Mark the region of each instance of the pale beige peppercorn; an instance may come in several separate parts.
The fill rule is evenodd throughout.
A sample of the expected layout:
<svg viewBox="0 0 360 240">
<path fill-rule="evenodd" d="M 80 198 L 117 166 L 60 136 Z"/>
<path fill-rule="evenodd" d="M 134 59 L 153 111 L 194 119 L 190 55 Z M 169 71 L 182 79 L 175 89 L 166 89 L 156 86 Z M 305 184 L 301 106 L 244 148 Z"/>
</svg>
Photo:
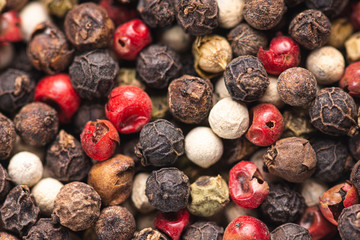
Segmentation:
<svg viewBox="0 0 360 240">
<path fill-rule="evenodd" d="M 145 193 L 146 186 L 146 182 L 148 178 L 150 175 L 149 173 L 140 173 L 135 176 L 132 189 L 131 199 L 135 207 L 143 214 L 148 213 L 154 210 L 154 207 L 150 204 L 148 199 Z"/>
<path fill-rule="evenodd" d="M 360 32 L 356 32 L 358 33 L 354 33 L 345 43 L 346 52 L 347 56 L 347 60 L 351 63 L 360 60 Z"/>
<path fill-rule="evenodd" d="M 345 18 L 339 18 L 331 22 L 331 31 L 330 38 L 328 42 L 329 45 L 334 47 L 340 49 L 344 48 L 345 41 L 353 34 L 354 29 L 351 23 Z"/>
</svg>

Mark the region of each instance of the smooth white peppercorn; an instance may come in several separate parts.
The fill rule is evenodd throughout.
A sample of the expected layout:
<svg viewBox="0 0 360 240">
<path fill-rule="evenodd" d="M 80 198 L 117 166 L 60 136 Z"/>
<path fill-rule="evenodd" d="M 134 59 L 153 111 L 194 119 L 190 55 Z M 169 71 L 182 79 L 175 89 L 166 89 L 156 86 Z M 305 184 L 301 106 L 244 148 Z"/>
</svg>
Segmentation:
<svg viewBox="0 0 360 240">
<path fill-rule="evenodd" d="M 154 210 L 154 207 L 150 204 L 148 199 L 145 193 L 146 186 L 146 182 L 150 174 L 146 173 L 140 173 L 135 176 L 135 177 L 133 181 L 133 185 L 132 190 L 131 199 L 133 203 L 137 210 L 139 210 L 142 214 L 148 213 Z"/>
<path fill-rule="evenodd" d="M 194 163 L 203 168 L 207 168 L 214 164 L 221 158 L 223 151 L 223 145 L 221 140 L 210 128 L 206 127 L 196 127 L 189 132 L 185 138 L 185 152 L 187 157 Z"/>
<path fill-rule="evenodd" d="M 220 100 L 224 98 L 229 97 L 230 97 L 230 94 L 227 89 L 225 84 L 224 77 L 225 76 L 221 76 L 217 81 L 215 85 L 215 94 L 213 95 L 216 95 L 219 101 Z"/>
<path fill-rule="evenodd" d="M 43 166 L 41 161 L 39 157 L 32 153 L 24 151 L 16 154 L 11 158 L 9 163 L 8 170 L 9 175 L 13 182 L 20 185 L 26 185 L 31 187 L 37 183 L 41 179 L 43 172 Z"/>
<path fill-rule="evenodd" d="M 249 126 L 249 113 L 246 105 L 245 104 L 234 101 L 231 97 L 227 97 L 217 102 L 210 112 L 208 120 L 212 131 L 220 137 L 226 139 L 235 139 L 241 137 L 247 130 Z"/>
<path fill-rule="evenodd" d="M 191 36 L 184 31 L 183 28 L 178 25 L 176 25 L 164 31 L 163 35 L 162 33 L 161 41 L 177 52 L 185 52 L 185 51 L 190 49 L 192 41 L 192 40 Z"/>
<path fill-rule="evenodd" d="M 220 27 L 225 28 L 232 28 L 234 27 L 242 21 L 243 17 L 243 12 L 245 3 L 244 0 L 217 0 L 217 2 L 219 10 L 219 19 Z"/>
<path fill-rule="evenodd" d="M 40 209 L 40 211 L 43 215 L 50 216 L 53 210 L 54 206 L 54 202 L 58 193 L 63 185 L 61 182 L 53 178 L 45 178 L 41 180 L 33 187 L 32 192 L 36 202 L 38 205 Z"/>
<path fill-rule="evenodd" d="M 261 103 L 268 103 L 272 104 L 278 108 L 278 109 L 283 107 L 286 104 L 281 100 L 277 87 L 277 78 L 273 76 L 269 76 L 269 79 L 270 83 L 266 90 L 264 94 L 258 101 Z"/>
<path fill-rule="evenodd" d="M 310 206 L 314 206 L 318 204 L 319 204 L 319 198 L 322 194 L 328 190 L 328 186 L 325 185 L 325 184 L 310 178 L 310 179 L 305 180 L 301 185 L 301 195 L 304 197 L 306 205 L 310 207 Z"/>
<path fill-rule="evenodd" d="M 306 64 L 308 70 L 314 74 L 318 83 L 324 85 L 329 85 L 334 83 L 340 80 L 344 72 L 345 66 L 345 60 L 341 52 L 335 48 L 330 46 L 326 46 L 315 50 L 310 53 L 307 59 Z"/>
</svg>

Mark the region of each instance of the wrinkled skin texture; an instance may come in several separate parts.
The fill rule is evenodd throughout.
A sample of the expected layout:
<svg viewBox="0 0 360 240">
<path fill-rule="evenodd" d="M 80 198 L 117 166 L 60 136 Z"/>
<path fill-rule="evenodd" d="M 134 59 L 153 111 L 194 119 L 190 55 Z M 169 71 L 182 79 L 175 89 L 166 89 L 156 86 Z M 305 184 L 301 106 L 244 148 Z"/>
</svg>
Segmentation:
<svg viewBox="0 0 360 240">
<path fill-rule="evenodd" d="M 13 122 L 5 116 L 4 115 L 0 113 L 0 160 L 3 160 L 11 156 L 12 151 L 15 146 L 16 141 L 16 137 L 15 126 Z"/>
<path fill-rule="evenodd" d="M 271 233 L 271 240 L 310 240 L 312 239 L 307 229 L 297 224 L 291 223 L 287 223 L 278 227 L 274 230 Z"/>
<path fill-rule="evenodd" d="M 172 0 L 140 0 L 137 7 L 141 17 L 147 25 L 148 25 L 152 28 L 161 27 L 165 27 L 169 25 L 174 21 L 175 17 L 175 8 Z"/>
<path fill-rule="evenodd" d="M 321 11 L 330 18 L 333 18 L 339 15 L 344 9 L 348 3 L 350 1 L 346 0 L 306 0 L 305 2 L 307 7 L 312 9 L 316 9 Z"/>
<path fill-rule="evenodd" d="M 224 233 L 223 240 L 261 240 L 270 240 L 270 233 L 266 225 L 261 221 L 256 218 L 248 216 L 240 216 L 231 222 L 226 228 Z"/>
<path fill-rule="evenodd" d="M 360 204 L 356 204 L 343 210 L 339 218 L 339 223 L 338 228 L 340 235 L 343 240 L 348 240 L 359 239 L 360 237 L 360 220 L 359 222 L 360 214 Z"/>
<path fill-rule="evenodd" d="M 64 227 L 59 224 L 54 224 L 51 219 L 52 218 L 41 218 L 30 230 L 28 234 L 22 239 L 27 240 L 68 240 L 69 238 L 69 231 Z"/>
<path fill-rule="evenodd" d="M 205 222 L 199 221 L 189 226 L 182 237 L 183 240 L 222 240 L 224 229 L 213 222 Z"/>
<path fill-rule="evenodd" d="M 140 231 L 141 232 L 136 232 L 134 235 L 133 240 L 169 240 L 169 238 L 165 235 L 157 230 L 150 228 L 146 228 Z"/>
<path fill-rule="evenodd" d="M 2 202 L 4 200 L 11 189 L 12 186 L 11 179 L 8 174 L 7 172 L 1 164 L 0 166 L 0 202 Z"/>
</svg>

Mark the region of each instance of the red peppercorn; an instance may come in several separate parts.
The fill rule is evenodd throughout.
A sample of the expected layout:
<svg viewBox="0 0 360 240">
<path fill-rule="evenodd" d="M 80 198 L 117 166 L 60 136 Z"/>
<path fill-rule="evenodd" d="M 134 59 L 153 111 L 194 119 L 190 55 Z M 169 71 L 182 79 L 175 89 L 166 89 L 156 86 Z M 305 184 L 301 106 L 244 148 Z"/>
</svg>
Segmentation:
<svg viewBox="0 0 360 240">
<path fill-rule="evenodd" d="M 114 153 L 116 149 L 117 144 L 120 144 L 120 140 L 119 135 L 116 129 L 110 121 L 104 120 L 98 120 L 96 121 L 89 121 L 85 126 L 80 136 L 83 149 L 88 156 L 96 160 L 100 161 L 105 160 L 111 157 Z"/>
<path fill-rule="evenodd" d="M 149 28 L 139 19 L 135 19 L 130 21 L 119 26 L 114 33 L 113 44 L 114 49 L 120 59 L 121 58 L 127 60 L 135 60 L 139 52 L 146 46 L 152 42 L 152 38 L 151 37 Z"/>
<path fill-rule="evenodd" d="M 245 136 L 252 143 L 259 146 L 267 146 L 272 144 L 277 141 L 280 137 L 283 131 L 284 127 L 284 123 L 282 114 L 280 112 L 274 105 L 265 103 L 264 104 L 260 104 L 254 107 L 249 111 L 252 116 L 252 123 L 247 132 Z"/>
<path fill-rule="evenodd" d="M 39 101 L 44 102 L 54 107 L 57 111 L 60 122 L 64 123 L 68 123 L 73 115 L 76 113 L 80 105 L 81 99 L 80 97 L 73 87 L 71 83 L 69 75 L 65 74 L 55 74 L 57 75 L 47 76 L 41 79 L 38 83 L 35 89 L 35 101 Z"/>
<path fill-rule="evenodd" d="M 346 67 L 345 72 L 343 76 L 339 82 L 339 86 L 351 95 L 351 96 L 356 97 L 360 97 L 360 62 L 355 62 Z"/>
<path fill-rule="evenodd" d="M 230 171 L 229 176 L 229 190 L 231 198 L 236 204 L 243 208 L 251 208 L 249 209 L 257 208 L 263 201 L 269 193 L 269 186 L 267 182 L 263 178 L 259 170 L 255 164 L 251 162 L 247 161 L 241 161 L 233 167 Z"/>
<path fill-rule="evenodd" d="M 107 12 L 109 17 L 111 18 L 115 25 L 116 26 L 118 26 L 136 17 L 137 16 L 137 12 L 135 8 L 131 8 L 126 5 L 122 5 L 117 3 L 114 3 L 114 0 L 101 0 L 99 3 L 100 6 L 104 8 Z"/>
<path fill-rule="evenodd" d="M 170 236 L 172 240 L 179 240 L 182 232 L 189 224 L 189 212 L 185 209 L 183 209 L 179 211 L 174 213 L 164 213 L 159 211 L 156 216 L 154 223 L 155 227 L 165 233 L 169 236 Z"/>
<path fill-rule="evenodd" d="M 0 23 L 1 21 L 0 28 L 0 43 L 3 42 L 17 42 L 22 40 L 23 38 L 20 27 L 21 21 L 20 17 L 18 16 L 17 12 L 13 11 L 9 11 L 0 15 Z"/>
<path fill-rule="evenodd" d="M 109 99 L 106 105 L 105 110 L 106 116 L 114 125 L 120 133 L 125 134 L 137 132 L 141 130 L 143 126 L 149 122 L 151 118 L 152 110 L 152 105 L 150 97 L 142 90 L 138 87 L 132 86 L 126 85 L 128 86 L 121 86 L 113 89 L 109 95 Z"/>
<path fill-rule="evenodd" d="M 258 52 L 257 56 L 264 66 L 268 74 L 278 75 L 288 68 L 295 67 L 299 66 L 300 60 L 300 49 L 298 45 L 292 38 L 278 34 L 279 35 L 271 40 L 269 50 L 264 50 L 261 46 Z"/>
<path fill-rule="evenodd" d="M 226 228 L 224 233 L 223 240 L 270 240 L 270 233 L 266 225 L 261 221 L 256 218 L 248 216 L 240 216 L 231 222 Z"/>
</svg>

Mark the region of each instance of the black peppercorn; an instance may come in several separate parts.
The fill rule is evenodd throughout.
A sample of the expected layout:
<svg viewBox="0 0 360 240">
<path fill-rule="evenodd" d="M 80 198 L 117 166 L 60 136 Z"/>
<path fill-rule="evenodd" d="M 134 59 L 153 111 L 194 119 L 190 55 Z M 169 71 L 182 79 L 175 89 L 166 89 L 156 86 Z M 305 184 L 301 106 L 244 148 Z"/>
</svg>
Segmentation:
<svg viewBox="0 0 360 240">
<path fill-rule="evenodd" d="M 314 127 L 326 134 L 335 136 L 344 135 L 353 136 L 357 129 L 357 125 L 356 121 L 357 111 L 355 102 L 353 98 L 347 93 L 340 88 L 336 87 L 332 87 L 330 88 L 324 88 L 320 90 L 315 98 L 310 105 L 309 110 L 310 120 Z"/>
<path fill-rule="evenodd" d="M 338 229 L 342 240 L 351 240 L 360 239 L 360 204 L 356 204 L 349 207 L 343 209 L 339 217 L 338 224 Z"/>
<path fill-rule="evenodd" d="M 170 240 L 170 238 L 169 238 L 164 234 L 155 229 L 149 228 L 145 228 L 139 232 L 135 233 L 133 239 L 131 240 Z"/>
<path fill-rule="evenodd" d="M 330 18 L 333 18 L 339 15 L 344 9 L 347 5 L 349 1 L 350 0 L 307 0 L 305 1 L 307 8 L 312 9 L 320 10 L 322 12 Z"/>
<path fill-rule="evenodd" d="M 355 165 L 353 167 L 351 172 L 350 179 L 351 183 L 355 186 L 358 192 L 360 192 L 360 160 L 358 161 L 357 161 Z"/>
<path fill-rule="evenodd" d="M 196 222 L 188 227 L 184 233 L 182 237 L 182 240 L 221 240 L 223 236 L 224 230 L 223 228 L 218 226 L 216 223 L 212 222 L 203 222 L 199 221 L 201 222 Z"/>
<path fill-rule="evenodd" d="M 140 0 L 137 7 L 138 10 L 142 19 L 143 19 L 146 24 L 152 28 L 160 27 L 164 27 L 168 26 L 174 21 L 175 17 L 175 8 L 172 0 Z"/>
<path fill-rule="evenodd" d="M 226 87 L 230 94 L 232 98 L 239 101 L 250 102 L 257 100 L 263 96 L 267 88 L 270 83 L 267 73 L 263 65 L 260 60 L 256 57 L 249 55 L 236 57 L 228 64 L 224 73 L 224 78 Z"/>
<path fill-rule="evenodd" d="M 290 23 L 288 32 L 294 40 L 304 47 L 311 50 L 322 46 L 326 44 L 329 39 L 331 31 L 331 24 L 329 20 L 322 12 L 317 10 L 310 9 L 302 12 L 295 17 Z"/>
<path fill-rule="evenodd" d="M 105 9 L 94 3 L 84 3 L 77 6 L 68 12 L 65 18 L 64 23 L 64 27 L 66 36 L 70 42 L 74 45 L 77 50 L 83 51 L 95 49 L 100 48 L 106 48 L 109 44 L 111 42 L 114 30 L 114 24 L 108 15 Z"/>
<path fill-rule="evenodd" d="M 55 224 L 53 223 L 51 218 L 42 218 L 38 220 L 38 221 L 29 231 L 29 233 L 22 239 L 27 240 L 68 240 L 69 238 L 69 231 L 64 227 L 59 224 Z"/>
<path fill-rule="evenodd" d="M 188 200 L 190 192 L 190 185 L 188 177 L 181 171 L 176 168 L 163 168 L 159 170 L 152 172 L 148 179 L 146 183 L 146 187 L 145 192 L 150 204 L 157 209 L 163 212 L 175 212 L 181 209 L 186 207 Z"/>
<path fill-rule="evenodd" d="M 89 52 L 87 52 L 75 57 L 74 60 L 69 69 L 69 73 L 71 82 L 73 86 L 77 91 L 82 99 L 91 100 L 95 98 L 99 98 L 106 97 L 112 88 L 119 69 L 117 62 L 112 58 L 108 50 L 97 49 Z"/>
<path fill-rule="evenodd" d="M 267 48 L 268 41 L 264 33 L 261 32 L 252 28 L 246 23 L 241 23 L 231 30 L 227 36 L 227 40 L 228 39 L 232 48 L 233 54 L 236 57 L 246 55 L 251 55 L 256 56 L 260 47 Z"/>
<path fill-rule="evenodd" d="M 140 52 L 137 58 L 136 63 L 136 67 L 137 73 L 142 81 L 144 81 L 149 87 L 154 88 L 161 89 L 166 88 L 171 80 L 180 76 L 182 72 L 182 65 L 180 61 L 180 56 L 173 50 L 165 45 L 155 44 L 151 45 Z"/>
<path fill-rule="evenodd" d="M 74 51 L 71 47 L 66 38 L 63 32 L 60 31 L 55 25 L 51 23 L 44 22 L 37 25 L 32 34 L 31 39 L 28 45 L 27 54 L 33 66 L 40 70 L 41 70 L 50 75 L 60 72 L 64 70 L 68 67 L 72 60 Z"/>
<path fill-rule="evenodd" d="M 9 113 L 13 113 L 33 99 L 35 86 L 35 81 L 30 78 L 28 74 L 22 71 L 14 69 L 9 69 L 0 75 L 0 111 L 8 112 Z"/>
<path fill-rule="evenodd" d="M 349 138 L 348 144 L 348 148 L 351 155 L 355 160 L 355 161 L 359 161 L 360 159 L 360 147 L 357 146 L 360 146 L 360 134 L 355 134 L 355 135 Z"/>
<path fill-rule="evenodd" d="M 6 231 L 12 232 L 20 236 L 24 236 L 36 222 L 40 214 L 40 210 L 30 192 L 29 188 L 25 185 L 18 185 L 12 189 L 7 196 L 0 210 L 1 219 L 2 225 Z"/>
<path fill-rule="evenodd" d="M 159 167 L 173 165 L 180 156 L 184 154 L 184 136 L 180 128 L 176 128 L 173 124 L 168 121 L 164 119 L 160 119 L 153 122 L 146 124 L 142 129 L 140 133 L 139 142 L 135 148 L 135 152 L 140 159 L 143 166 L 151 165 Z"/>
<path fill-rule="evenodd" d="M 299 193 L 292 189 L 288 185 L 282 184 L 271 184 L 269 194 L 263 202 L 260 207 L 261 212 L 267 221 L 278 225 L 290 222 L 294 222 L 297 221 L 305 210 L 306 206 L 304 198 Z"/>
<path fill-rule="evenodd" d="M 278 227 L 272 231 L 270 236 L 271 240 L 296 240 L 294 239 L 303 240 L 310 240 L 312 239 L 308 230 L 308 229 L 305 228 L 297 224 L 293 223 L 287 223 Z"/>
<path fill-rule="evenodd" d="M 16 140 L 16 135 L 14 123 L 9 119 L 7 117 L 0 113 L 0 160 L 3 160 L 8 158 L 12 152 L 15 146 Z"/>
<path fill-rule="evenodd" d="M 11 189 L 12 186 L 10 177 L 9 176 L 7 172 L 1 164 L 0 165 L 0 202 L 4 202 L 3 201 Z"/>
<path fill-rule="evenodd" d="M 55 137 L 58 131 L 59 126 L 59 122 L 58 118 L 57 113 L 53 108 L 44 103 L 40 102 L 33 102 L 23 107 L 15 117 L 14 120 L 15 127 L 17 132 L 26 143 L 32 146 L 44 146 L 52 141 Z"/>
<path fill-rule="evenodd" d="M 199 36 L 209 34 L 219 25 L 218 14 L 219 10 L 217 5 L 216 0 L 175 0 L 174 4 L 175 6 L 177 22 L 186 32 L 192 35 Z"/>
<path fill-rule="evenodd" d="M 79 135 L 82 131 L 85 125 L 88 121 L 95 121 L 98 119 L 106 119 L 105 110 L 104 105 L 93 103 L 95 104 L 89 103 L 91 104 L 84 104 L 80 106 L 76 114 L 73 119 L 73 124 L 75 128 L 75 133 Z"/>
</svg>

